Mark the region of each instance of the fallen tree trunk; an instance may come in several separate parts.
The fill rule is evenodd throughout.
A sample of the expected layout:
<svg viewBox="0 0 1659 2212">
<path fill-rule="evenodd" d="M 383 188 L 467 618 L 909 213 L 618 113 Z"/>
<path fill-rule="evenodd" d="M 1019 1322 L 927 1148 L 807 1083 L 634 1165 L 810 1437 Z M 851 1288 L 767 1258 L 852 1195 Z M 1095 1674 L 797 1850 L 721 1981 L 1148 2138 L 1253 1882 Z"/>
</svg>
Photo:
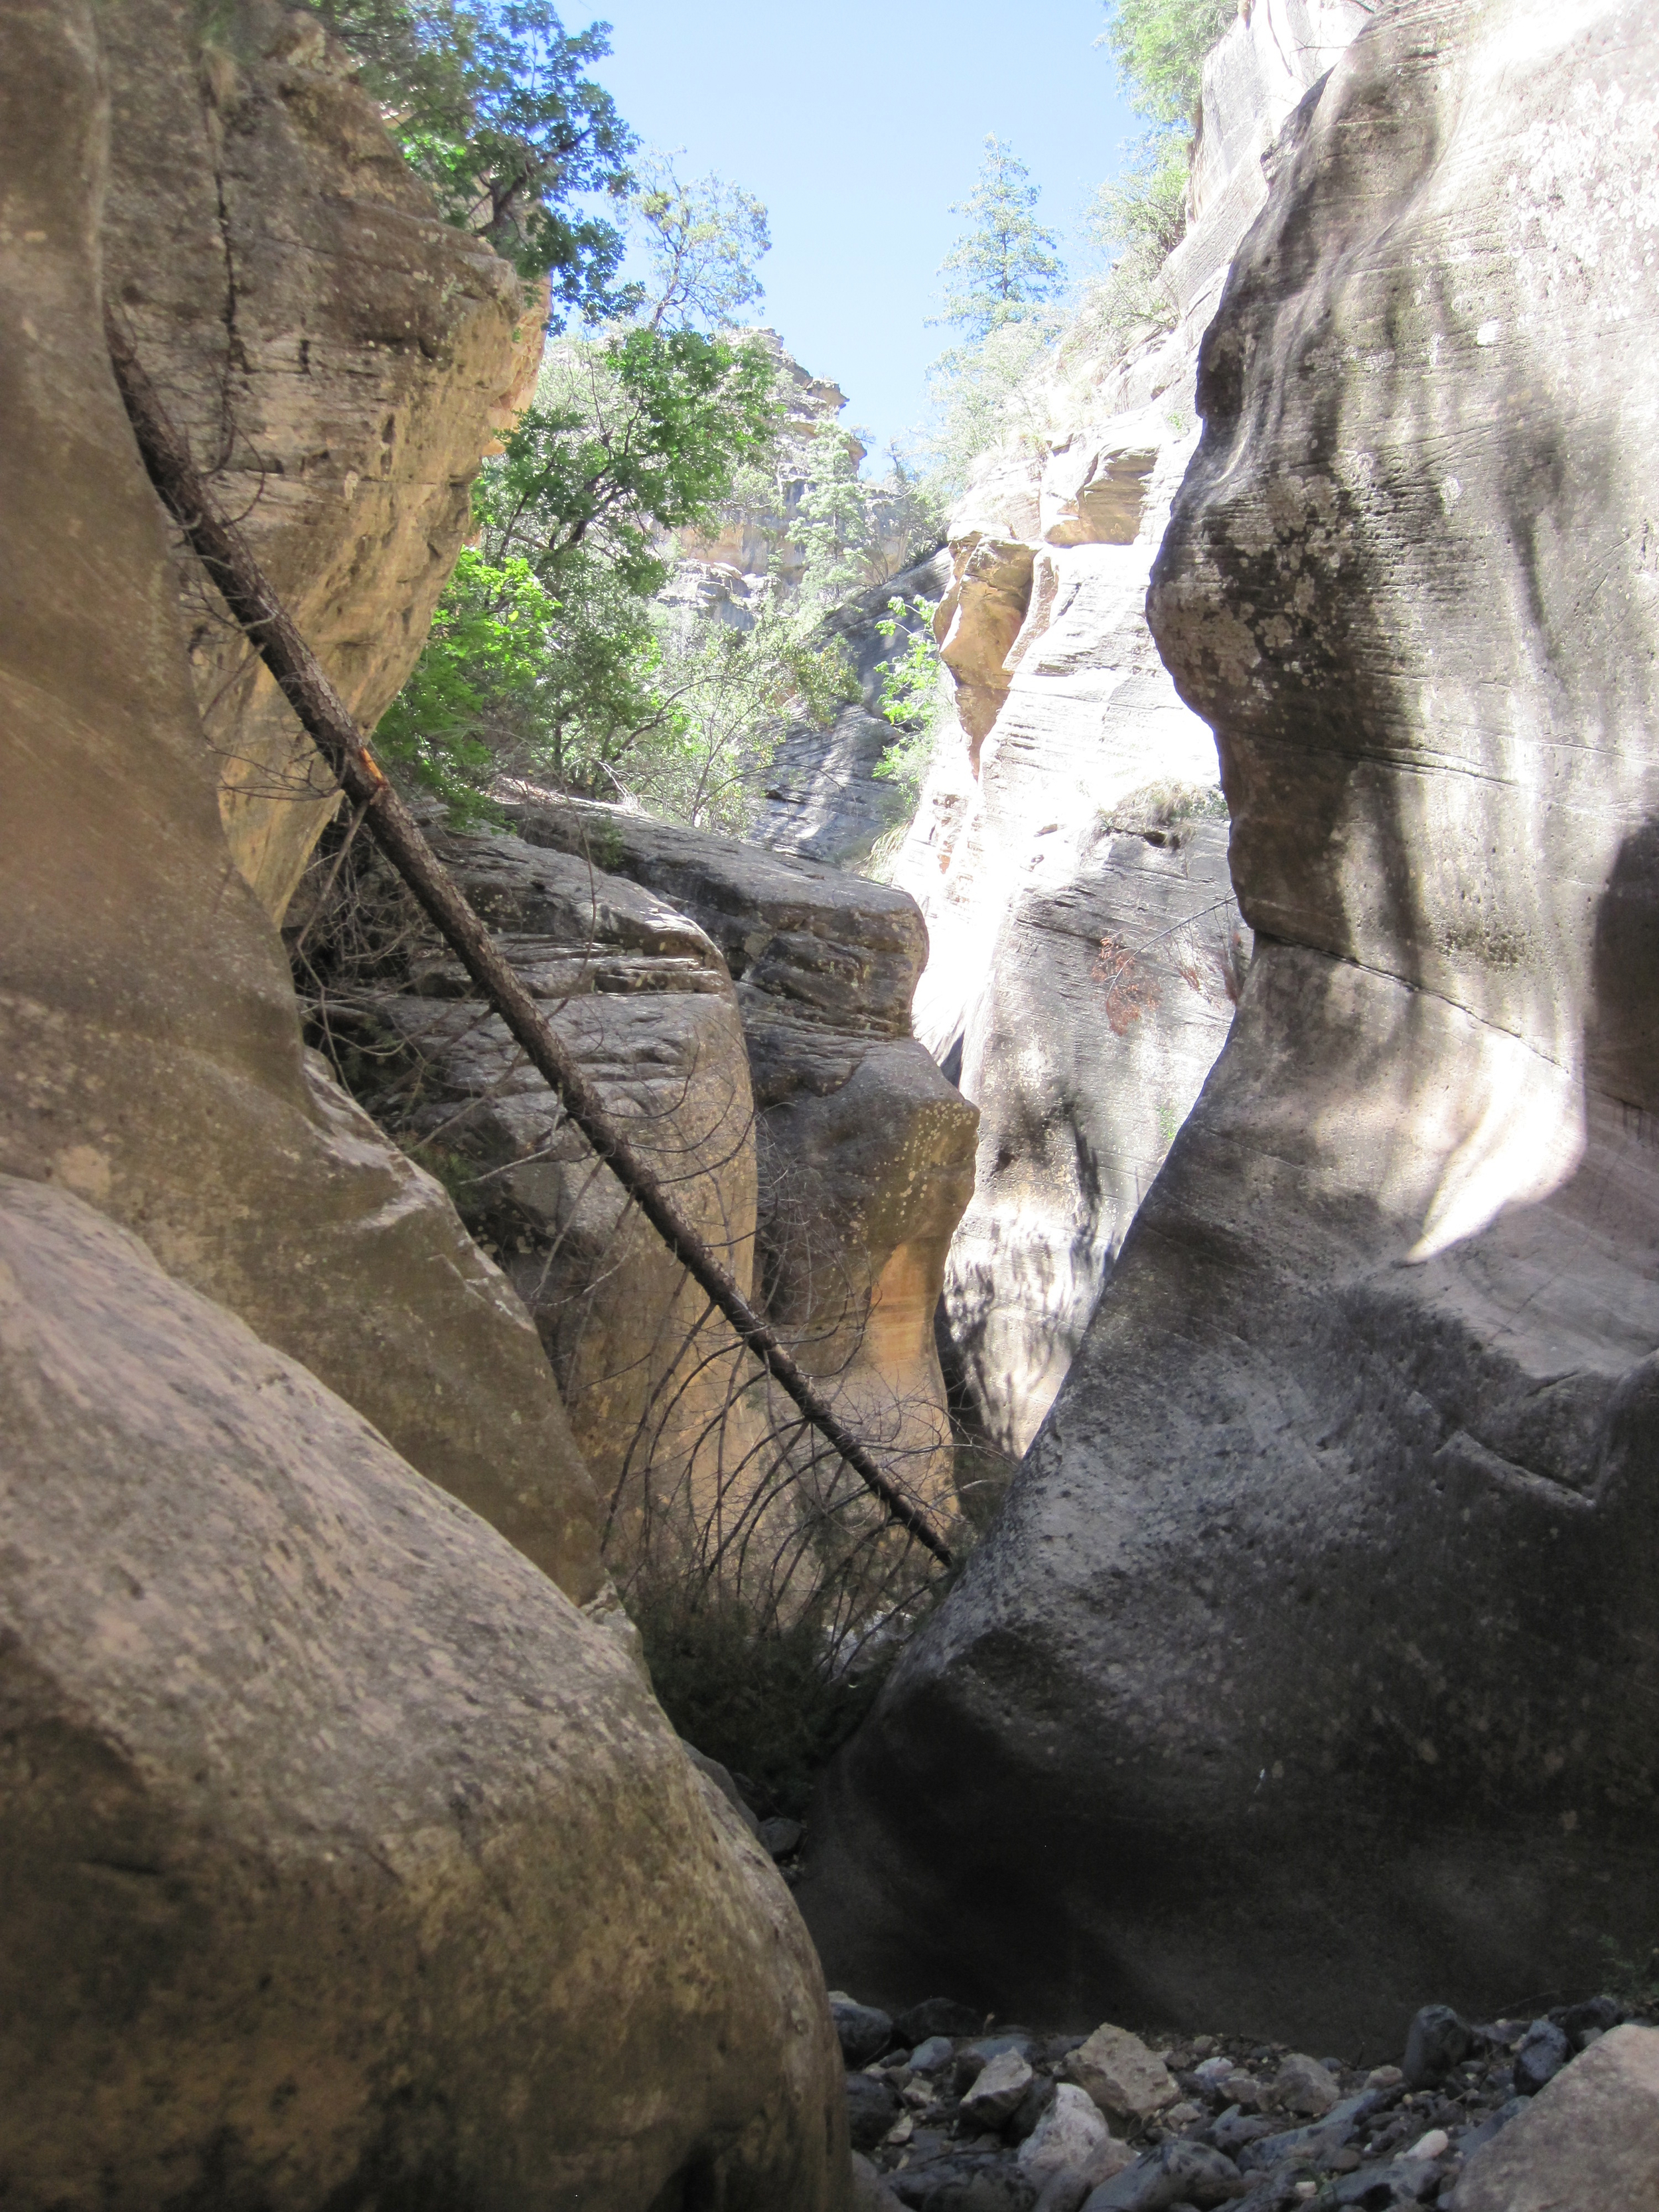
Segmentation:
<svg viewBox="0 0 1659 2212">
<path fill-rule="evenodd" d="M 297 630 L 237 531 L 218 511 L 165 411 L 117 314 L 106 309 L 106 329 L 112 364 L 149 478 L 237 621 L 252 641 L 382 851 L 573 1121 L 674 1255 L 731 1324 L 736 1334 L 895 1521 L 949 1568 L 951 1553 L 921 1509 L 911 1501 L 833 1411 L 769 1325 L 757 1315 L 708 1244 L 682 1217 L 650 1169 L 614 1122 L 595 1089 L 573 1060 L 428 842 L 417 823 L 381 770 L 332 683 Z"/>
</svg>

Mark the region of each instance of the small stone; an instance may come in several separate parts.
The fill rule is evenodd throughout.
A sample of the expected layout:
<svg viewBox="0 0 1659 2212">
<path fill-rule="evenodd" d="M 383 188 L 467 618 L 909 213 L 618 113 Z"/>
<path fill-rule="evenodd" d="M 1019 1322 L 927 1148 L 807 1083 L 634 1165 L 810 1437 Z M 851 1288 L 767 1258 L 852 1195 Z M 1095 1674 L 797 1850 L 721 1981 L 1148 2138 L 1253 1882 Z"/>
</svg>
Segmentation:
<svg viewBox="0 0 1659 2212">
<path fill-rule="evenodd" d="M 1305 2118 L 1320 2118 L 1340 2100 L 1340 2087 L 1324 2066 L 1309 2056 L 1294 2052 L 1282 2062 L 1273 2087 L 1274 2099 L 1284 2109 Z"/>
<path fill-rule="evenodd" d="M 805 1830 L 799 1821 L 780 1816 L 769 1819 L 760 1822 L 759 1837 L 762 1844 L 774 1859 L 781 1859 L 793 1854 L 799 1846 Z"/>
<path fill-rule="evenodd" d="M 899 2148 L 909 2142 L 914 2133 L 915 2124 L 913 2116 L 907 2112 L 902 2113 L 889 2130 L 883 2140 L 887 2146 Z"/>
<path fill-rule="evenodd" d="M 1407 2159 L 1420 2160 L 1435 2160 L 1444 2155 L 1450 2147 L 1450 2138 L 1443 2129 L 1437 2128 L 1428 2131 L 1401 2154 Z"/>
<path fill-rule="evenodd" d="M 1518 2094 L 1534 2096 L 1565 2067 L 1573 2053 L 1565 2032 L 1552 2020 L 1546 2018 L 1535 2021 L 1525 2034 L 1514 2061 L 1514 2086 Z"/>
<path fill-rule="evenodd" d="M 943 2035 L 935 2035 L 926 2039 L 911 2051 L 908 2063 L 912 2073 L 933 2076 L 951 2063 L 954 2053 L 954 2047 L 950 2039 Z"/>
<path fill-rule="evenodd" d="M 1233 2162 L 1210 2147 L 1173 2138 L 1094 2191 L 1085 2203 L 1085 2212 L 1167 2212 L 1184 2200 L 1198 2209 L 1198 2212 L 1210 2212 L 1241 2193 L 1242 2177 Z"/>
<path fill-rule="evenodd" d="M 1404 2086 L 1405 2076 L 1401 2069 L 1393 2065 L 1382 2065 L 1371 2069 L 1365 2077 L 1364 2088 L 1368 2091 L 1392 2090 Z"/>
<path fill-rule="evenodd" d="M 1221 2096 L 1223 2086 L 1227 2077 L 1236 2070 L 1234 2062 L 1222 2055 L 1206 2058 L 1194 2070 L 1197 2078 L 1206 2094 L 1215 2097 Z"/>
<path fill-rule="evenodd" d="M 883 2078 L 860 2073 L 848 2074 L 845 2086 L 850 2139 L 854 2150 L 868 2152 L 876 2148 L 899 2117 L 902 2108 L 899 2094 Z"/>
<path fill-rule="evenodd" d="M 1183 2131 L 1204 2118 L 1202 2108 L 1189 2100 L 1183 2100 L 1163 2112 L 1159 2122 L 1168 2131 Z"/>
<path fill-rule="evenodd" d="M 1179 2100 L 1179 2088 L 1166 2068 L 1137 2036 L 1109 2024 L 1103 2024 L 1062 2062 L 1061 2075 L 1085 2090 L 1103 2113 L 1124 2124 L 1146 2120 Z"/>
<path fill-rule="evenodd" d="M 1411 2022 L 1403 2062 L 1404 2077 L 1410 2088 L 1419 2089 L 1435 2085 L 1463 2060 L 1470 2048 L 1471 2034 L 1468 2026 L 1451 2008 L 1441 2004 L 1423 2007 Z"/>
<path fill-rule="evenodd" d="M 1033 2069 L 1020 2051 L 1010 2048 L 990 2058 L 962 2099 L 963 2112 L 981 2127 L 999 2129 L 1012 2117 L 1034 2079 Z"/>
<path fill-rule="evenodd" d="M 1221 2086 L 1221 2093 L 1226 2101 L 1247 2112 L 1260 2112 L 1266 2100 L 1262 2087 L 1254 2075 L 1242 2069 L 1235 2069 L 1225 2077 Z"/>
<path fill-rule="evenodd" d="M 1017 2162 L 1021 2171 L 1040 2184 L 1059 2171 L 1080 2171 L 1095 2157 L 1115 2148 L 1121 2154 L 1120 2166 L 1133 2162 L 1133 2154 L 1111 2136 L 1103 2118 L 1085 2091 L 1073 2083 L 1062 2082 L 1056 2087 L 1054 2102 L 1019 2149 Z M 1108 2173 L 1100 2173 L 1097 2181 L 1109 2178 Z"/>
<path fill-rule="evenodd" d="M 831 2012 L 845 2062 L 851 2068 L 862 2068 L 882 2055 L 893 2039 L 893 2022 L 888 2014 L 832 1993 L 830 2002 Z"/>
</svg>

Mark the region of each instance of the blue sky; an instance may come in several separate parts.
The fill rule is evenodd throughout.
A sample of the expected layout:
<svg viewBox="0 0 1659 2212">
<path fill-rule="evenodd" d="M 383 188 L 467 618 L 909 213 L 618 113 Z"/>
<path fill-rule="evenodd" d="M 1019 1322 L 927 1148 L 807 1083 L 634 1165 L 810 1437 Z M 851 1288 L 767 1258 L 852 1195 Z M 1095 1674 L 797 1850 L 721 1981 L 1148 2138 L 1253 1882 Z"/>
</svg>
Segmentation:
<svg viewBox="0 0 1659 2212">
<path fill-rule="evenodd" d="M 567 29 L 609 19 L 614 53 L 592 71 L 647 144 L 685 151 L 683 174 L 715 170 L 756 194 L 769 208 L 774 249 L 760 266 L 767 296 L 757 313 L 813 374 L 835 379 L 849 396 L 846 420 L 869 427 L 879 445 L 920 421 L 925 404 L 925 369 L 948 339 L 926 320 L 937 308 L 936 271 L 959 226 L 946 209 L 971 189 L 988 131 L 1009 142 L 1043 189 L 1039 213 L 1080 263 L 1082 215 L 1100 181 L 1121 170 L 1125 146 L 1141 129 L 1121 95 L 1109 52 L 1092 45 L 1103 21 L 1100 0 L 1030 0 L 1024 9 L 981 0 L 601 0 L 590 9 L 564 5 Z"/>
</svg>

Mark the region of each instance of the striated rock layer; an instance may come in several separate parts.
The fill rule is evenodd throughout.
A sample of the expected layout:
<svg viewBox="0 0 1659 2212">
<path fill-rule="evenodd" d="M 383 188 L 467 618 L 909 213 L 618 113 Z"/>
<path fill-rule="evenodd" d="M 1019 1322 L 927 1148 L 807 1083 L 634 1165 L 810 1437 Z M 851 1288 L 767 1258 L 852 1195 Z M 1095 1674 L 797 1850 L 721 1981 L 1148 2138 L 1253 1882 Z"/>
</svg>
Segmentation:
<svg viewBox="0 0 1659 2212">
<path fill-rule="evenodd" d="M 514 963 L 686 1212 L 893 1468 L 933 1508 L 949 1512 L 952 1462 L 933 1323 L 947 1243 L 970 1190 L 975 1115 L 910 1033 L 909 1007 L 927 939 L 913 902 L 901 890 L 591 803 L 550 801 L 509 807 L 514 836 L 439 836 L 438 845 Z M 606 1504 L 608 1554 L 619 1571 L 639 1565 L 651 1527 L 674 1522 L 673 1545 L 695 1550 L 762 1475 L 773 1423 L 793 1409 L 767 1406 L 726 1328 L 631 1210 L 427 931 L 416 927 L 393 969 L 325 1000 L 325 1016 L 376 1117 L 451 1159 L 465 1215 L 498 1255 L 537 1320 Z"/>
<path fill-rule="evenodd" d="M 0 2196 L 23 2212 L 191 2205 L 315 2212 L 319 2205 L 604 2203 L 641 2212 L 699 2201 L 839 2212 L 848 2190 L 836 2045 L 816 1965 L 787 1892 L 697 1778 L 616 1638 L 580 1607 L 605 1595 L 593 1497 L 529 1316 L 448 1202 L 305 1057 L 281 944 L 228 851 L 191 678 L 166 535 L 107 366 L 99 287 L 109 85 L 92 0 L 0 0 L 0 501 L 7 518 L 6 618 L 0 636 L 0 2033 L 9 2091 L 0 2113 Z"/>
<path fill-rule="evenodd" d="M 273 584 L 363 727 L 373 729 L 417 659 L 438 597 L 470 526 L 469 486 L 489 437 L 527 399 L 540 356 L 544 304 L 489 246 L 443 223 L 353 78 L 353 59 L 314 16 L 264 0 L 237 0 L 205 12 L 194 0 L 125 0 L 97 17 L 112 94 L 110 169 L 101 231 L 107 285 L 167 406 Z M 268 913 L 279 921 L 309 853 L 338 801 L 331 781 L 272 680 L 182 551 L 178 563 L 194 685 L 220 769 L 222 810 L 233 855 Z"/>
<path fill-rule="evenodd" d="M 1629 1955 L 1653 1941 L 1659 1541 L 1652 1472 L 1659 1432 L 1659 1158 L 1654 1148 L 1659 579 L 1651 513 L 1659 337 L 1659 38 L 1633 0 L 1403 0 L 1365 31 L 1297 116 L 1269 205 L 1239 254 L 1201 357 L 1204 432 L 1155 573 L 1151 618 L 1185 696 L 1215 724 L 1233 819 L 1232 872 L 1259 945 L 1229 1042 L 1148 1198 L 1000 1524 L 897 1674 L 838 1779 L 815 1923 L 833 1976 L 902 1994 L 943 1975 L 1008 2008 L 1239 2021 L 1323 2043 L 1399 2030 L 1424 1986 L 1477 2011 L 1596 1974 L 1606 1940 Z"/>
<path fill-rule="evenodd" d="M 1261 161 L 1293 106 L 1367 18 L 1355 0 L 1256 0 L 1207 58 L 1189 230 L 1163 273 L 1173 329 L 1115 348 L 1084 318 L 1066 337 L 1044 388 L 1031 395 L 1044 434 L 1007 441 L 986 456 L 950 524 L 953 576 L 934 623 L 955 686 L 960 740 L 945 739 L 894 873 L 924 907 L 933 948 L 917 1003 L 917 1029 L 981 1110 L 975 1196 L 951 1248 L 943 1316 L 949 1357 L 971 1422 L 1006 1454 L 1025 1449 L 1064 1376 L 1140 1202 L 1224 1039 L 1250 945 L 1226 876 L 1224 817 L 1211 733 L 1176 694 L 1144 619 L 1146 580 L 1197 432 L 1189 402 L 1198 345 L 1232 254 L 1267 193 Z"/>
</svg>

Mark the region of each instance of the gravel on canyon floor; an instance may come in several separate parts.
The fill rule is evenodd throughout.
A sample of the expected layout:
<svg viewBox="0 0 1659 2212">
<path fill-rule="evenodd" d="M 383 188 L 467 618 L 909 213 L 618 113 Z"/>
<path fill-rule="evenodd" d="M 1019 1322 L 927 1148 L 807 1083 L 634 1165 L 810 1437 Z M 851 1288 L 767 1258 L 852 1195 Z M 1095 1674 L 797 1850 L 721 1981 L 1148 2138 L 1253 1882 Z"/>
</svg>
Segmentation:
<svg viewBox="0 0 1659 2212">
<path fill-rule="evenodd" d="M 1398 2063 L 1363 2069 L 1335 2057 L 1223 2035 L 1144 2039 L 1109 2023 L 1089 2035 L 1050 2033 L 985 2020 L 949 2000 L 934 1999 L 896 2017 L 834 1991 L 830 2000 L 846 2062 L 848 2112 L 862 2207 L 921 2212 L 1206 2212 L 1225 2204 L 1243 2212 L 1382 2212 L 1402 2205 L 1450 2206 L 1469 2158 L 1503 2130 L 1571 2059 L 1633 2014 L 1613 1997 L 1595 1997 L 1537 2016 L 1471 2022 L 1444 2005 L 1426 2005 L 1414 2018 Z"/>
</svg>

